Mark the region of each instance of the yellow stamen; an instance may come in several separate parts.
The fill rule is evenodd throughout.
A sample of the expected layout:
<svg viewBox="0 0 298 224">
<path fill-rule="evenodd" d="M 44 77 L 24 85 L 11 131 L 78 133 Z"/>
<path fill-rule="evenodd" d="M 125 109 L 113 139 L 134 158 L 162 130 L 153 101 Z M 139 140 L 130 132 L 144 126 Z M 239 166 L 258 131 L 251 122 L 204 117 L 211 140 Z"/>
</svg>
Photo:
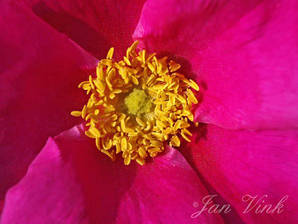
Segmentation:
<svg viewBox="0 0 298 224">
<path fill-rule="evenodd" d="M 128 49 L 122 60 L 117 62 L 112 59 L 114 52 L 114 48 L 110 49 L 106 58 L 99 61 L 96 71 L 96 76 L 89 76 L 87 81 L 81 82 L 78 87 L 86 91 L 90 96 L 88 101 L 81 111 L 72 111 L 71 115 L 82 118 L 87 121 L 86 126 L 88 128 L 85 134 L 89 137 L 95 139 L 95 144 L 99 151 L 105 154 L 113 160 L 116 160 L 116 155 L 121 154 L 125 165 L 129 165 L 133 160 L 141 165 L 145 164 L 146 157 L 154 157 L 164 150 L 164 142 L 168 142 L 170 146 L 177 147 L 181 146 L 181 139 L 177 136 L 180 136 L 187 141 L 191 141 L 192 134 L 188 129 L 193 121 L 194 117 L 191 109 L 193 104 L 199 103 L 193 91 L 199 91 L 198 85 L 192 80 L 179 73 L 181 65 L 171 60 L 169 62 L 167 57 L 159 58 L 154 54 L 148 54 L 145 50 L 139 51 L 137 49 L 138 42 L 136 40 Z M 198 126 L 197 122 L 193 125 Z"/>
<path fill-rule="evenodd" d="M 81 116 L 81 111 L 72 111 L 71 114 L 72 116 L 79 117 Z"/>
</svg>

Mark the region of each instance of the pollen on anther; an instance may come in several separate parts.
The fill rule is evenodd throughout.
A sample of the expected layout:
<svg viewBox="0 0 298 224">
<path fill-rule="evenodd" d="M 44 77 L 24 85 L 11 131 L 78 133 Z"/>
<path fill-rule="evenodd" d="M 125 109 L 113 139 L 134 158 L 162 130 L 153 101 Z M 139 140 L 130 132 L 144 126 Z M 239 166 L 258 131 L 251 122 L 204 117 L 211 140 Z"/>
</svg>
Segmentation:
<svg viewBox="0 0 298 224">
<path fill-rule="evenodd" d="M 76 117 L 82 117 L 86 122 L 86 129 L 85 134 L 89 137 L 95 139 L 95 144 L 98 150 L 114 160 L 121 155 L 125 165 L 129 165 L 133 160 L 140 165 L 144 165 L 148 157 L 154 157 L 165 150 L 165 142 L 174 147 L 180 147 L 182 141 L 191 141 L 192 134 L 188 129 L 193 122 L 194 118 L 192 111 L 192 105 L 199 103 L 193 91 L 199 91 L 199 86 L 192 80 L 185 77 L 180 71 L 181 65 L 176 62 L 165 57 L 159 58 L 155 53 L 150 54 L 145 50 L 137 51 L 138 40 L 128 48 L 123 60 L 117 61 L 113 59 L 114 51 L 114 47 L 109 50 L 106 58 L 99 61 L 94 75 L 89 75 L 88 80 L 80 83 L 78 87 L 83 89 L 90 97 L 88 101 L 80 111 L 74 111 L 70 114 Z M 197 127 L 199 125 L 197 122 L 193 124 Z"/>
</svg>

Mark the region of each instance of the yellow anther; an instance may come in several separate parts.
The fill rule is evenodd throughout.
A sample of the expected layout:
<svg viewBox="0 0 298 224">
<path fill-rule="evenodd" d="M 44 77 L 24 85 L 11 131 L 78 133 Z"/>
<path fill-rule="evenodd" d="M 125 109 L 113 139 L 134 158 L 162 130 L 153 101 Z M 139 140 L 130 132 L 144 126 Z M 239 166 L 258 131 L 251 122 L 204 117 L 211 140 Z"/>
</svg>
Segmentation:
<svg viewBox="0 0 298 224">
<path fill-rule="evenodd" d="M 82 110 L 81 117 L 84 119 L 86 116 L 87 111 L 87 107 L 85 104 Z"/>
<path fill-rule="evenodd" d="M 191 142 L 190 138 L 187 136 L 186 137 L 186 133 L 182 131 L 181 134 L 181 135 L 186 141 Z"/>
<path fill-rule="evenodd" d="M 124 163 L 125 165 L 129 165 L 131 161 L 131 155 L 128 155 L 128 156 L 124 158 Z"/>
<path fill-rule="evenodd" d="M 106 150 L 110 149 L 112 146 L 112 140 L 110 139 L 103 144 L 103 148 Z"/>
<path fill-rule="evenodd" d="M 93 80 L 91 75 L 89 75 L 89 82 L 92 89 L 96 88 L 95 87 L 93 83 Z"/>
<path fill-rule="evenodd" d="M 114 161 L 115 159 L 115 152 L 113 151 L 109 152 L 111 151 L 101 150 L 101 152 L 105 154 L 109 157 Z"/>
<path fill-rule="evenodd" d="M 187 141 L 190 141 L 191 132 L 188 129 L 194 118 L 193 114 L 191 110 L 192 105 L 198 103 L 193 90 L 199 91 L 198 85 L 192 80 L 188 79 L 183 75 L 177 72 L 181 66 L 174 61 L 168 61 L 168 57 L 158 58 L 155 53 L 149 54 L 144 50 L 138 52 L 137 47 L 138 42 L 134 42 L 132 46 L 128 48 L 123 60 L 117 62 L 113 60 L 114 48 L 110 48 L 106 58 L 99 61 L 96 71 L 96 77 L 92 75 L 88 76 L 88 81 L 81 82 L 78 88 L 83 88 L 90 96 L 89 100 L 83 107 L 81 111 L 72 111 L 71 115 L 78 117 L 80 116 L 87 121 L 85 134 L 89 137 L 95 139 L 95 143 L 98 150 L 114 160 L 118 154 L 122 155 L 125 165 L 129 165 L 131 161 L 135 161 L 141 165 L 145 164 L 145 160 L 148 156 L 155 157 L 164 150 L 164 142 L 168 142 L 171 146 L 178 147 L 182 144 L 179 135 Z"/>
<path fill-rule="evenodd" d="M 96 71 L 97 79 L 99 80 L 103 80 L 104 73 L 103 70 L 103 66 L 100 64 L 98 64 L 97 68 L 96 66 Z"/>
<path fill-rule="evenodd" d="M 144 130 L 144 131 L 148 131 L 152 128 L 152 124 L 148 121 L 147 120 L 146 125 L 147 125 L 145 129 Z"/>
<path fill-rule="evenodd" d="M 188 84 L 194 89 L 194 90 L 199 91 L 199 87 L 194 81 L 190 79 Z"/>
<path fill-rule="evenodd" d="M 136 158 L 136 162 L 140 165 L 144 165 L 145 164 L 145 160 L 141 158 Z"/>
<path fill-rule="evenodd" d="M 121 145 L 118 141 L 116 144 L 116 154 L 119 154 L 121 151 Z"/>
<path fill-rule="evenodd" d="M 95 138 L 97 137 L 93 135 L 90 131 L 91 130 L 87 130 L 86 132 L 85 130 L 85 135 L 91 138 Z"/>
<path fill-rule="evenodd" d="M 124 136 L 121 140 L 121 149 L 122 151 L 126 151 L 127 149 L 127 140 Z"/>
<path fill-rule="evenodd" d="M 83 89 L 87 91 L 91 89 L 89 81 L 87 84 L 83 84 L 82 87 Z"/>
<path fill-rule="evenodd" d="M 191 104 L 197 104 L 198 102 L 198 101 L 193 93 L 190 89 L 187 89 L 187 92 L 188 98 Z"/>
<path fill-rule="evenodd" d="M 145 151 L 144 147 L 140 146 L 142 147 L 139 147 L 138 152 L 141 158 L 146 158 L 147 156 L 146 149 Z"/>
<path fill-rule="evenodd" d="M 133 84 L 137 86 L 139 83 L 138 79 L 134 76 L 131 76 L 131 81 L 132 79 Z"/>
<path fill-rule="evenodd" d="M 155 74 L 156 72 L 156 68 L 152 63 L 148 63 L 148 67 L 151 71 L 151 72 Z"/>
<path fill-rule="evenodd" d="M 99 63 L 102 65 L 106 66 L 111 67 L 113 63 L 112 60 L 108 59 L 102 59 Z"/>
<path fill-rule="evenodd" d="M 100 134 L 99 130 L 95 127 L 90 127 L 89 130 L 90 133 L 94 136 L 98 138 L 101 137 Z"/>
<path fill-rule="evenodd" d="M 146 51 L 144 50 L 142 50 L 140 54 L 141 56 L 142 61 L 145 65 L 146 61 Z"/>
<path fill-rule="evenodd" d="M 114 52 L 114 48 L 110 48 L 107 55 L 107 59 L 112 59 Z"/>
<path fill-rule="evenodd" d="M 87 84 L 88 86 L 89 82 L 90 81 L 85 81 L 81 82 L 78 86 L 78 88 L 82 88 L 83 86 Z"/>
<path fill-rule="evenodd" d="M 95 139 L 95 141 L 97 149 L 98 149 L 102 148 L 100 146 L 100 138 L 99 137 Z"/>
<path fill-rule="evenodd" d="M 143 127 L 147 126 L 146 125 L 139 117 L 136 117 L 136 120 L 139 125 Z"/>
<path fill-rule="evenodd" d="M 80 117 L 82 113 L 81 111 L 73 111 L 72 110 L 71 115 L 75 117 Z"/>
<path fill-rule="evenodd" d="M 181 131 L 184 133 L 190 136 L 192 136 L 192 133 L 187 129 L 185 128 Z"/>
<path fill-rule="evenodd" d="M 170 144 L 171 146 L 178 147 L 180 146 L 180 140 L 175 134 L 171 139 Z"/>
<path fill-rule="evenodd" d="M 124 60 L 127 65 L 131 66 L 131 63 L 127 57 L 124 57 Z"/>
<path fill-rule="evenodd" d="M 132 52 L 136 52 L 135 51 L 139 43 L 138 39 L 137 41 L 136 41 L 132 44 L 130 48 Z"/>
</svg>

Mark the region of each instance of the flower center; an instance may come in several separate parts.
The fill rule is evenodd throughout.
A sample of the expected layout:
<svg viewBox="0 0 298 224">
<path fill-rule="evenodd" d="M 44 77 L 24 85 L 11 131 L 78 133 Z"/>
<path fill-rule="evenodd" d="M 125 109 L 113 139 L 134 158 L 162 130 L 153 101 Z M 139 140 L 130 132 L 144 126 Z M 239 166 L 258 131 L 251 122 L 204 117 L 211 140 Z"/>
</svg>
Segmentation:
<svg viewBox="0 0 298 224">
<path fill-rule="evenodd" d="M 90 75 L 88 81 L 84 81 L 79 84 L 79 88 L 83 88 L 90 96 L 88 102 L 83 107 L 81 111 L 74 111 L 70 113 L 74 116 L 81 116 L 86 122 L 87 131 L 84 133 L 89 137 L 95 139 L 96 147 L 103 153 L 115 161 L 117 154 L 121 155 L 124 160 L 124 164 L 129 165 L 133 159 L 142 166 L 148 157 L 154 157 L 165 150 L 164 143 L 168 142 L 170 146 L 179 147 L 181 143 L 180 137 L 190 142 L 191 133 L 188 129 L 193 121 L 194 117 L 191 111 L 192 105 L 198 102 L 192 90 L 198 91 L 199 87 L 194 81 L 186 78 L 183 74 L 179 73 L 180 65 L 166 57 L 158 58 L 153 54 L 147 54 L 146 50 L 138 51 L 136 49 L 138 42 L 134 42 L 127 50 L 126 55 L 121 61 L 116 61 L 112 60 L 114 49 L 110 49 L 106 58 L 99 61 L 96 71 L 96 76 Z"/>
<path fill-rule="evenodd" d="M 129 114 L 141 116 L 139 115 L 143 114 L 148 113 L 151 111 L 152 105 L 150 98 L 145 92 L 146 91 L 142 90 L 134 88 L 133 90 L 124 100 L 127 110 Z"/>
</svg>

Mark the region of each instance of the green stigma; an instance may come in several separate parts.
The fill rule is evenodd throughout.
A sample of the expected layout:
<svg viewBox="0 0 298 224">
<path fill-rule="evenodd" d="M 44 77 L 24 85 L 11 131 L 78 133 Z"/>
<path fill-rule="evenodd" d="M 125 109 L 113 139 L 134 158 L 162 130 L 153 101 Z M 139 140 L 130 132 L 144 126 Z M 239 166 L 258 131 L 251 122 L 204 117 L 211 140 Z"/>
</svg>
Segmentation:
<svg viewBox="0 0 298 224">
<path fill-rule="evenodd" d="M 146 94 L 144 90 L 142 90 L 134 88 L 132 92 L 127 96 L 125 97 L 124 102 L 129 114 L 138 115 L 149 113 L 151 112 L 152 104 L 150 100 L 150 97 Z"/>
</svg>

